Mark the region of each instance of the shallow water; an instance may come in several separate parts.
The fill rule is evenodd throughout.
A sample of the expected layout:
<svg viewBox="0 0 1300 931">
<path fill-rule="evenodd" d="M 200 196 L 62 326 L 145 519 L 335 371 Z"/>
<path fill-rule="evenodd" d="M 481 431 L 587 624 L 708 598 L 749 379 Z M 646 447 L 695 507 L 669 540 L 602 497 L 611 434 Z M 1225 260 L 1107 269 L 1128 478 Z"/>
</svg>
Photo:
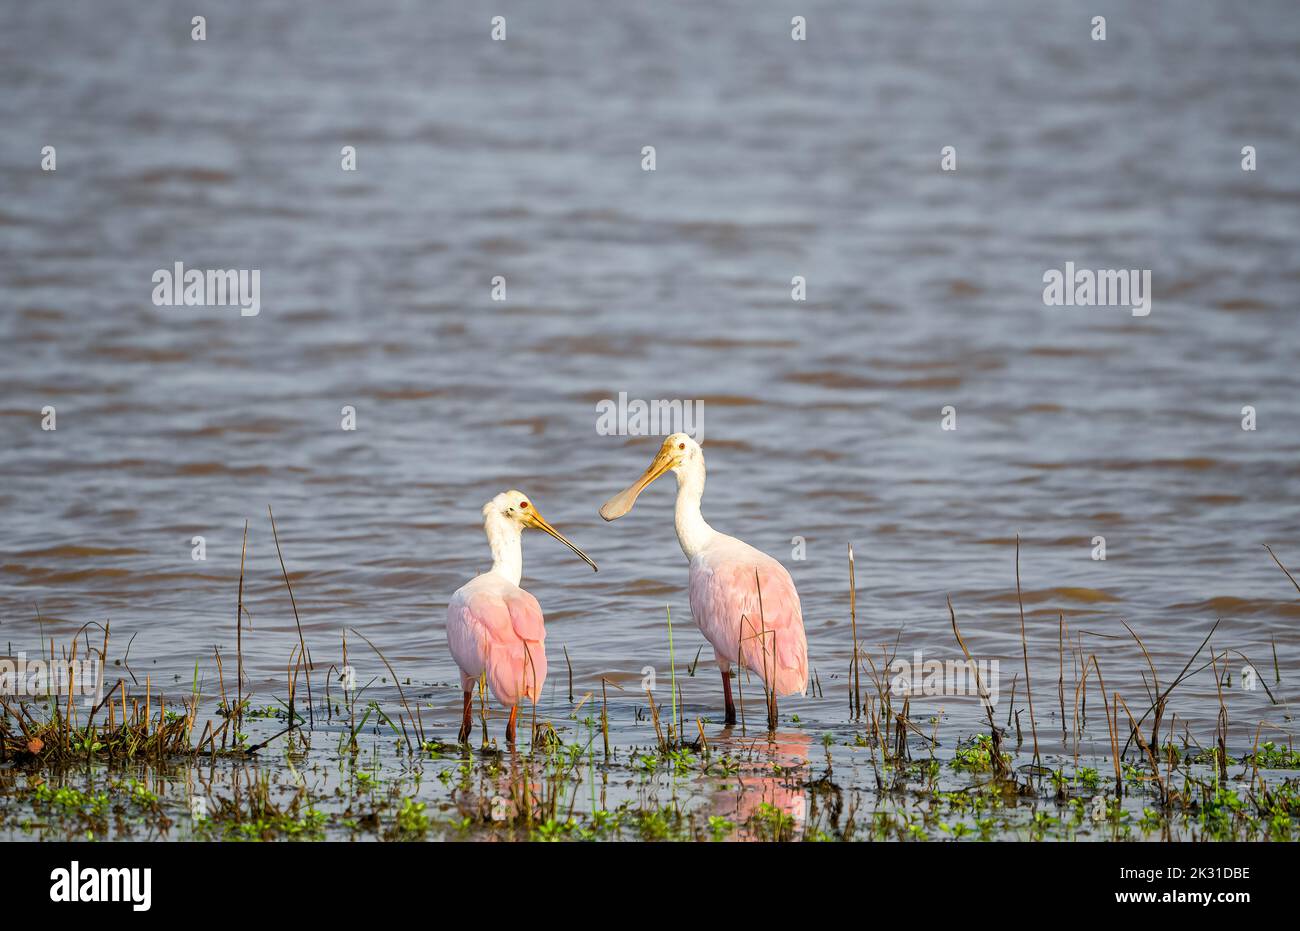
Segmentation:
<svg viewBox="0 0 1300 931">
<path fill-rule="evenodd" d="M 1013 549 L 1017 532 L 1040 737 L 1057 750 L 1058 616 L 1099 662 L 1109 690 L 1144 708 L 1146 662 L 1120 622 L 1134 626 L 1167 685 L 1220 617 L 1214 648 L 1250 655 L 1279 700 L 1295 699 L 1300 597 L 1260 544 L 1300 568 L 1295 301 L 1300 194 L 1294 102 L 1300 89 L 1300 20 L 1286 3 L 1117 5 L 1104 44 L 1087 39 L 1091 8 L 899 2 L 869 9 L 806 3 L 810 42 L 789 42 L 787 9 L 756 3 L 618 10 L 574 1 L 510 14 L 507 43 L 487 41 L 488 5 L 255 4 L 211 18 L 205 44 L 188 39 L 190 10 L 85 2 L 0 11 L 0 418 L 0 643 L 27 651 L 106 621 L 139 679 L 186 692 L 196 671 L 214 695 L 213 646 L 232 657 L 243 526 L 249 521 L 244 665 L 254 692 L 280 695 L 296 633 L 265 511 L 273 506 L 307 641 L 320 668 L 339 663 L 345 628 L 369 637 L 430 708 L 425 727 L 450 738 L 459 699 L 441 625 L 449 593 L 489 564 L 478 508 L 497 491 L 517 486 L 602 566 L 597 576 L 548 539 L 528 539 L 524 582 L 547 610 L 552 675 L 539 713 L 560 721 L 569 712 L 562 649 L 569 651 L 578 697 L 606 675 L 637 686 L 645 666 L 669 676 L 664 605 L 673 609 L 677 663 L 690 663 L 703 640 L 689 628 L 685 567 L 671 529 L 671 488 L 656 485 L 618 524 L 603 525 L 595 508 L 645 467 L 656 441 L 597 434 L 596 402 L 619 396 L 703 400 L 709 520 L 782 559 L 798 584 L 820 693 L 781 704 L 815 734 L 848 727 L 844 672 L 851 662 L 845 544 L 856 546 L 859 634 L 871 651 L 958 657 L 944 599 L 950 594 L 972 652 L 1001 661 L 1001 696 L 1025 701 Z M 1045 308 L 1041 274 L 1068 261 L 1090 268 L 1151 268 L 1155 298 L 1148 318 L 1117 308 Z M 262 311 L 153 306 L 150 275 L 174 264 L 261 269 Z M 1263 691 L 1240 689 L 1242 659 L 1232 655 L 1228 711 L 1235 743 L 1289 738 L 1294 723 Z M 1204 670 L 1174 694 L 1178 720 L 1204 743 L 1219 713 L 1213 677 Z M 683 689 L 689 716 L 719 717 L 720 689 L 706 651 Z M 967 735 L 983 723 L 973 697 L 916 702 Z M 349 652 L 363 683 L 385 670 L 351 634 Z M 611 714 L 632 719 L 642 696 L 614 697 Z M 58 147 L 57 173 L 36 170 L 44 144 Z M 937 170 L 942 145 L 958 147 L 958 172 Z M 339 171 L 340 146 L 357 146 L 359 171 Z M 1239 150 L 1258 148 L 1259 171 L 1242 173 Z M 790 301 L 791 276 L 807 277 L 808 301 Z M 639 170 L 644 144 L 657 145 L 657 172 Z M 490 301 L 492 276 L 508 278 L 508 301 Z M 42 406 L 57 407 L 57 431 L 40 430 Z M 342 406 L 356 406 L 358 430 L 340 430 Z M 1240 429 L 1242 406 L 1257 407 L 1258 430 Z M 944 405 L 958 409 L 958 430 L 939 429 Z M 206 537 L 207 560 L 191 559 L 193 536 Z M 1107 560 L 1090 558 L 1095 535 L 1106 537 Z"/>
<path fill-rule="evenodd" d="M 100 756 L 58 765 L 0 762 L 0 840 L 476 840 L 833 841 L 856 840 L 987 840 L 1074 841 L 1293 840 L 1299 797 L 1293 754 L 1282 770 L 1233 759 L 1222 782 L 1211 765 L 1181 759 L 1161 780 L 1182 801 L 1163 806 L 1139 754 L 1124 773 L 1125 791 L 1118 796 L 1105 761 L 1044 755 L 1045 769 L 1017 765 L 1012 780 L 993 779 L 987 766 L 972 768 L 946 736 L 938 748 L 911 736 L 906 757 L 886 759 L 857 725 L 845 724 L 816 735 L 798 720 L 776 729 L 708 727 L 708 742 L 657 750 L 652 717 L 611 714 L 608 751 L 604 746 L 598 707 L 538 723 L 537 740 L 524 736 L 516 749 L 491 738 L 485 747 L 476 721 L 472 750 L 416 741 L 416 729 L 378 722 L 369 700 L 316 709 L 316 725 L 284 734 L 284 710 L 253 708 L 244 722 L 245 744 L 263 746 L 252 756 L 235 752 L 108 765 Z M 488 726 L 497 739 L 500 720 Z"/>
</svg>

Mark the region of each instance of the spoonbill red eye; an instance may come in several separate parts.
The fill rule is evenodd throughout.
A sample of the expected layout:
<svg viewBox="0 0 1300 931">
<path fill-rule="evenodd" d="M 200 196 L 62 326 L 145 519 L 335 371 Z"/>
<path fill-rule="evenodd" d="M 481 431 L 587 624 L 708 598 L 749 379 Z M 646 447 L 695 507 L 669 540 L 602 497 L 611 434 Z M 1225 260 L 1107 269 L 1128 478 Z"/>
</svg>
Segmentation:
<svg viewBox="0 0 1300 931">
<path fill-rule="evenodd" d="M 679 450 L 684 450 L 685 448 L 685 444 L 680 442 L 679 446 Z"/>
<path fill-rule="evenodd" d="M 528 502 L 524 501 L 520 503 L 520 508 L 523 509 L 527 509 L 529 506 Z"/>
</svg>

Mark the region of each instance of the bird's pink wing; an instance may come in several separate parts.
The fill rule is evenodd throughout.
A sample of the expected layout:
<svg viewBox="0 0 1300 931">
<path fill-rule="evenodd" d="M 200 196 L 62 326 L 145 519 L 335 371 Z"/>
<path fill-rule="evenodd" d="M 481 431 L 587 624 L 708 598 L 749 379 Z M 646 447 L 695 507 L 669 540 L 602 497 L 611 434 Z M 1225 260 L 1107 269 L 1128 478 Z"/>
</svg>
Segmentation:
<svg viewBox="0 0 1300 931">
<path fill-rule="evenodd" d="M 449 641 L 453 654 L 464 673 L 476 675 L 485 670 L 493 693 L 504 705 L 513 706 L 525 697 L 537 701 L 547 670 L 544 647 L 545 629 L 540 605 L 532 595 L 521 589 L 510 593 L 482 592 L 473 593 L 460 602 L 456 625 L 452 623 L 449 608 Z M 470 669 L 462 661 L 453 631 L 460 626 L 461 646 L 470 645 L 479 662 Z"/>
<path fill-rule="evenodd" d="M 722 657 L 729 659 L 739 658 L 740 662 L 770 685 L 774 684 L 778 695 L 805 692 L 807 683 L 807 649 L 798 594 L 788 573 L 780 563 L 768 557 L 757 559 L 700 556 L 693 560 L 690 572 L 690 600 L 695 621 Z"/>
<path fill-rule="evenodd" d="M 538 600 L 527 591 L 521 589 L 506 600 L 514 632 L 523 640 L 541 642 L 546 636 L 543 616 Z"/>
<path fill-rule="evenodd" d="M 487 627 L 482 618 L 469 608 L 468 598 L 458 592 L 451 600 L 448 606 L 447 633 L 449 649 L 460 671 L 462 688 L 469 691 L 487 666 L 489 638 Z"/>
</svg>

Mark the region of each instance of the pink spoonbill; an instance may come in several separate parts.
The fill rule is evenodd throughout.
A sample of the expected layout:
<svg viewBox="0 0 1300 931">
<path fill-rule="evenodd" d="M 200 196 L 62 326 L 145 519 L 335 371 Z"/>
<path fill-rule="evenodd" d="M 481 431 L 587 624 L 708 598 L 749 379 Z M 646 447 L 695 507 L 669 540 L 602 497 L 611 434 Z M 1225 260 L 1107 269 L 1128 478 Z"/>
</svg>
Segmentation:
<svg viewBox="0 0 1300 931">
<path fill-rule="evenodd" d="M 689 562 L 689 601 L 696 624 L 713 647 L 721 671 L 725 703 L 725 724 L 735 724 L 736 716 L 731 691 L 731 668 L 736 662 L 758 675 L 774 702 L 775 696 L 807 692 L 807 647 L 798 594 L 787 570 L 774 558 L 737 539 L 714 530 L 701 515 L 701 502 L 705 481 L 705 465 L 701 446 L 685 433 L 669 435 L 640 479 L 602 505 L 600 515 L 609 522 L 629 512 L 640 493 L 651 483 L 671 470 L 677 477 L 675 527 L 679 543 Z"/>
<path fill-rule="evenodd" d="M 561 541 L 596 571 L 596 563 L 546 521 L 527 496 L 515 489 L 494 496 L 483 508 L 484 528 L 493 558 L 492 569 L 466 583 L 453 594 L 448 605 L 447 635 L 450 650 L 460 670 L 463 695 L 463 711 L 459 742 L 467 743 L 471 727 L 472 688 L 484 674 L 495 698 L 510 709 L 506 733 L 507 743 L 514 744 L 518 707 L 522 697 L 537 702 L 547 671 L 543 614 L 536 597 L 519 587 L 522 574 L 522 531 L 536 528 Z"/>
</svg>

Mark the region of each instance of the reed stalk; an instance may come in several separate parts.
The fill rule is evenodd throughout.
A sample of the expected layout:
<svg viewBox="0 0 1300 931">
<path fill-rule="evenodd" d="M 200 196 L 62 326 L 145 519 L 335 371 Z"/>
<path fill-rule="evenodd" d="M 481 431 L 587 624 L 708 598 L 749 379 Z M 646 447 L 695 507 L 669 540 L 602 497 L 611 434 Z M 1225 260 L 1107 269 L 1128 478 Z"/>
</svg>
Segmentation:
<svg viewBox="0 0 1300 931">
<path fill-rule="evenodd" d="M 1016 546 L 1015 563 L 1017 598 L 1019 611 L 1022 647 L 1027 694 L 1033 744 L 1034 762 L 1035 766 L 1040 764 L 1039 746 L 1036 730 L 1036 722 L 1033 704 L 1032 687 L 1030 676 L 1026 632 L 1020 574 L 1020 537 L 1017 532 L 1016 539 Z"/>
<path fill-rule="evenodd" d="M 309 722 L 314 728 L 314 717 L 311 675 L 311 666 L 310 655 L 307 649 L 298 611 L 296 607 L 296 601 L 279 542 L 277 529 L 271 507 L 268 504 L 268 513 L 278 558 L 282 569 L 282 573 L 290 599 L 298 635 L 302 660 L 304 665 L 309 707 Z"/>
<path fill-rule="evenodd" d="M 854 721 L 861 718 L 861 710 L 860 670 L 859 657 L 859 643 L 856 625 L 856 592 L 854 551 L 851 543 L 847 544 L 849 570 L 851 631 L 852 641 L 852 661 L 850 683 L 850 716 Z"/>
</svg>

